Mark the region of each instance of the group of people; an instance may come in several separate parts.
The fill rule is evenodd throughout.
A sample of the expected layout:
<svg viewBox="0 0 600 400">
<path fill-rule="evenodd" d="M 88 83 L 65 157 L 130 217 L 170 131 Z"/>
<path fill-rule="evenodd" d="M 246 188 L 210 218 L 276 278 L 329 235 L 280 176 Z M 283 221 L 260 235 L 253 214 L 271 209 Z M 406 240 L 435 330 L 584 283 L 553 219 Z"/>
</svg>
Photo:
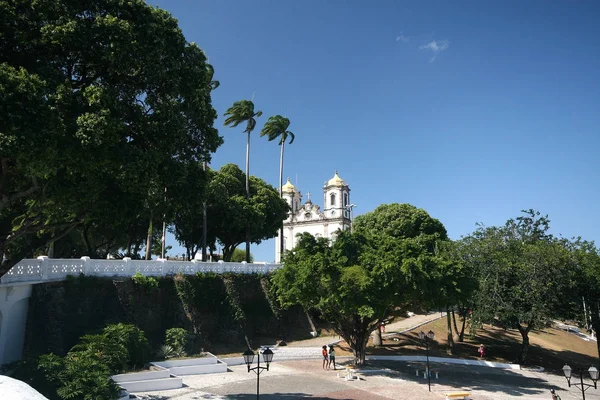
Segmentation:
<svg viewBox="0 0 600 400">
<path fill-rule="evenodd" d="M 333 346 L 334 345 L 330 345 L 328 350 L 328 346 L 324 345 L 322 347 L 323 365 L 323 369 L 329 370 L 332 363 L 333 363 L 333 367 L 334 371 L 336 369 L 335 358 L 335 350 Z"/>
</svg>

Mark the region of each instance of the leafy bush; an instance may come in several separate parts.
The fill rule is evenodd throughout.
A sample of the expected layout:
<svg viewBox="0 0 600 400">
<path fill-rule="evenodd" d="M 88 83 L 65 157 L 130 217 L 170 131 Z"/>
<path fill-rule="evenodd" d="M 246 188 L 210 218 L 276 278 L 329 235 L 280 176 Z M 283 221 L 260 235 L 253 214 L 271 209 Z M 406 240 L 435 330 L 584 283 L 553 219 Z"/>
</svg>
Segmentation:
<svg viewBox="0 0 600 400">
<path fill-rule="evenodd" d="M 126 367 L 133 369 L 140 368 L 150 361 L 150 356 L 151 352 L 149 343 L 144 334 L 144 332 L 135 326 L 130 324 L 119 323 L 119 324 L 108 325 L 108 326 L 104 328 L 103 333 L 107 340 L 112 341 L 121 345 L 126 349 L 127 355 Z"/>
<path fill-rule="evenodd" d="M 158 350 L 157 355 L 159 358 L 167 360 L 167 359 L 174 358 L 185 357 L 187 354 L 184 350 L 180 349 L 176 349 L 171 346 L 171 345 L 164 345 Z"/>
<path fill-rule="evenodd" d="M 58 388 L 57 393 L 61 399 L 95 400 L 102 399 L 115 399 L 119 391 L 119 387 L 109 378 L 111 373 L 108 366 L 99 358 L 93 354 L 88 352 L 74 352 L 68 354 L 65 358 L 63 370 L 59 372 L 58 379 L 62 385 Z"/>
<path fill-rule="evenodd" d="M 185 350 L 187 346 L 189 335 L 188 331 L 182 328 L 171 328 L 166 331 L 166 337 L 165 344 L 172 347 L 175 352 L 181 352 Z"/>
<path fill-rule="evenodd" d="M 142 274 L 138 271 L 132 278 L 133 282 L 138 285 L 149 291 L 158 288 L 159 284 L 158 280 L 152 277 L 148 277 Z"/>
<path fill-rule="evenodd" d="M 129 354 L 128 350 L 124 344 L 104 334 L 98 334 L 96 335 L 84 335 L 79 343 L 71 349 L 67 356 L 77 359 L 85 357 L 97 359 L 101 363 L 107 367 L 109 372 L 115 374 L 120 373 L 126 369 L 129 362 Z"/>
<path fill-rule="evenodd" d="M 157 357 L 161 359 L 167 359 L 175 357 L 175 352 L 172 346 L 168 345 L 162 345 L 157 352 Z"/>
</svg>

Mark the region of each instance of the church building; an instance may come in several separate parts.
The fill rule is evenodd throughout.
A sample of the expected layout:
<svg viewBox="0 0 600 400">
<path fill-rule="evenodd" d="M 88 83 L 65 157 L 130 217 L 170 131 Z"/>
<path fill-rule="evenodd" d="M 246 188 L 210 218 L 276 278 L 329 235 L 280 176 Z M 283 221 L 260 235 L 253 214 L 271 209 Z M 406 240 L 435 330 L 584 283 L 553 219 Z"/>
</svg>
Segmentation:
<svg viewBox="0 0 600 400">
<path fill-rule="evenodd" d="M 333 177 L 323 185 L 324 204 L 323 210 L 312 202 L 310 192 L 308 192 L 306 202 L 302 205 L 302 193 L 288 179 L 286 184 L 282 187 L 282 195 L 292 209 L 283 225 L 284 252 L 293 249 L 297 243 L 297 235 L 306 232 L 311 234 L 317 238 L 322 237 L 334 240 L 337 229 L 345 230 L 351 228 L 352 206 L 350 202 L 350 188 L 339 176 L 336 170 Z M 281 259 L 279 234 L 275 239 L 275 262 L 279 263 Z"/>
</svg>

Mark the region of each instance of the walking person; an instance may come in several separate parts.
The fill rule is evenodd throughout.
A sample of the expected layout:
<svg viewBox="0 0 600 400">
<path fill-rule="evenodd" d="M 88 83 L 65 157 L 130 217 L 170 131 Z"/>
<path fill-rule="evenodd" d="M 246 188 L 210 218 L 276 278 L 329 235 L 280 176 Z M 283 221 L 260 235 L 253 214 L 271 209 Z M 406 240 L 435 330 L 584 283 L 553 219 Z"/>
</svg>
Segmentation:
<svg viewBox="0 0 600 400">
<path fill-rule="evenodd" d="M 483 344 L 482 343 L 479 347 L 478 352 L 481 359 L 483 359 L 485 355 L 485 349 Z"/>
<path fill-rule="evenodd" d="M 551 391 L 552 396 L 552 400 L 561 400 L 561 397 L 557 394 L 556 393 L 554 389 L 549 390 Z"/>
<path fill-rule="evenodd" d="M 322 347 L 323 365 L 323 369 L 329 369 L 328 357 L 327 346 L 323 345 Z"/>
<path fill-rule="evenodd" d="M 329 348 L 329 365 L 330 367 L 333 362 L 333 367 L 334 371 L 336 370 L 335 357 L 335 350 L 332 344 Z"/>
</svg>

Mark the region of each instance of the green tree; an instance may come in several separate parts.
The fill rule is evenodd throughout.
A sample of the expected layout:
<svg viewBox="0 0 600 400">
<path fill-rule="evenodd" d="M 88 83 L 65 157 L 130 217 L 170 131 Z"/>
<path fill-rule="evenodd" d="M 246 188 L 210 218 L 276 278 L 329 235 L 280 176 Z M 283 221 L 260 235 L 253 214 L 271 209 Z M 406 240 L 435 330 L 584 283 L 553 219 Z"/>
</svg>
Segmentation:
<svg viewBox="0 0 600 400">
<path fill-rule="evenodd" d="M 572 276 L 573 290 L 568 292 L 571 296 L 565 293 L 564 302 L 570 297 L 570 303 L 575 304 L 574 308 L 577 314 L 572 317 L 582 320 L 584 327 L 590 327 L 595 331 L 597 336 L 600 331 L 600 252 L 593 242 L 585 241 L 580 238 L 576 238 L 566 244 L 572 255 Z M 597 341 L 598 353 L 600 359 L 600 342 Z"/>
<path fill-rule="evenodd" d="M 96 243 L 111 243 L 111 250 L 136 246 L 140 214 L 147 221 L 151 211 L 162 221 L 162 215 L 172 216 L 171 201 L 175 191 L 162 201 L 162 192 L 186 164 L 207 161 L 223 140 L 212 125 L 217 116 L 211 104 L 211 96 L 213 71 L 201 49 L 186 41 L 174 18 L 164 11 L 148 5 L 142 0 L 109 0 L 37 2 L 0 0 L 0 24 L 3 28 L 0 43 L 0 231 L 1 275 L 22 257 L 43 251 L 75 230 L 86 228 L 90 248 L 101 247 Z M 151 210 L 149 189 L 153 187 L 160 188 L 161 209 Z M 74 247 L 85 241 L 72 237 L 68 240 Z M 128 238 L 125 232 L 136 234 Z"/>
<path fill-rule="evenodd" d="M 448 349 L 451 354 L 454 350 L 454 338 L 455 334 L 459 342 L 463 342 L 466 319 L 466 310 L 471 301 L 478 284 L 472 265 L 461 258 L 459 251 L 462 242 L 455 242 L 448 240 L 446 241 L 441 241 L 437 243 L 436 253 L 440 256 L 441 260 L 431 277 L 433 285 L 429 285 L 430 291 L 429 297 L 433 300 L 433 305 L 446 310 L 447 334 Z M 459 313 L 463 318 L 461 329 L 458 329 L 454 309 L 458 307 Z"/>
<path fill-rule="evenodd" d="M 215 237 L 223 247 L 223 261 L 230 261 L 236 247 L 248 240 L 257 244 L 276 235 L 280 225 L 287 215 L 289 208 L 285 200 L 280 198 L 275 188 L 265 182 L 261 179 L 253 176 L 250 177 L 250 199 L 246 197 L 244 185 L 246 177 L 239 167 L 233 164 L 227 164 L 214 174 L 208 186 L 207 199 L 207 210 L 213 222 L 208 226 L 209 238 Z M 249 256 L 246 252 L 246 261 Z"/>
<path fill-rule="evenodd" d="M 231 262 L 240 262 L 245 261 L 245 251 L 237 248 L 235 249 L 234 249 L 233 253 L 230 259 Z M 250 258 L 251 262 L 254 262 L 254 258 L 252 254 Z"/>
<path fill-rule="evenodd" d="M 236 101 L 225 113 L 224 116 L 227 117 L 224 122 L 224 126 L 236 127 L 242 123 L 246 123 L 246 129 L 242 132 L 247 133 L 246 156 L 245 172 L 246 178 L 245 186 L 247 199 L 250 200 L 250 174 L 249 170 L 250 150 L 250 135 L 256 126 L 256 119 L 262 115 L 262 111 L 254 111 L 254 103 L 248 100 Z M 248 236 L 246 240 L 246 261 L 250 263 L 250 227 L 248 227 Z"/>
<path fill-rule="evenodd" d="M 284 145 L 287 139 L 290 138 L 289 144 L 292 144 L 295 138 L 295 134 L 288 130 L 290 123 L 289 119 L 280 115 L 276 115 L 269 118 L 261 131 L 261 136 L 267 136 L 269 141 L 278 140 L 280 147 L 279 186 L 279 191 L 280 197 L 282 197 L 283 175 Z M 279 232 L 280 242 L 280 253 L 282 256 L 284 251 L 283 230 L 283 224 L 282 224 Z"/>
<path fill-rule="evenodd" d="M 549 218 L 533 210 L 523 211 L 524 215 L 507 221 L 505 225 L 500 227 L 487 227 L 481 226 L 469 237 L 465 239 L 469 245 L 464 247 L 464 256 L 476 264 L 479 288 L 476 297 L 475 315 L 482 323 L 495 321 L 505 327 L 518 330 L 522 338 L 522 346 L 518 358 L 520 363 L 526 364 L 530 330 L 542 327 L 552 318 L 560 314 L 562 309 L 561 298 L 567 290 L 569 283 L 568 274 L 569 254 L 561 242 L 553 238 L 549 233 Z"/>
<path fill-rule="evenodd" d="M 392 307 L 423 298 L 429 277 L 442 260 L 434 253 L 435 242 L 446 239 L 446 231 L 442 224 L 428 215 L 425 211 L 406 204 L 381 205 L 376 210 L 356 218 L 354 233 L 338 231 L 336 240 L 332 243 L 322 238 L 317 239 L 307 233 L 301 235 L 296 247 L 285 255 L 284 267 L 275 272 L 272 279 L 279 301 L 285 308 L 298 303 L 308 310 L 316 310 L 350 346 L 357 364 L 364 364 L 366 345 L 370 334 L 387 316 Z"/>
</svg>

